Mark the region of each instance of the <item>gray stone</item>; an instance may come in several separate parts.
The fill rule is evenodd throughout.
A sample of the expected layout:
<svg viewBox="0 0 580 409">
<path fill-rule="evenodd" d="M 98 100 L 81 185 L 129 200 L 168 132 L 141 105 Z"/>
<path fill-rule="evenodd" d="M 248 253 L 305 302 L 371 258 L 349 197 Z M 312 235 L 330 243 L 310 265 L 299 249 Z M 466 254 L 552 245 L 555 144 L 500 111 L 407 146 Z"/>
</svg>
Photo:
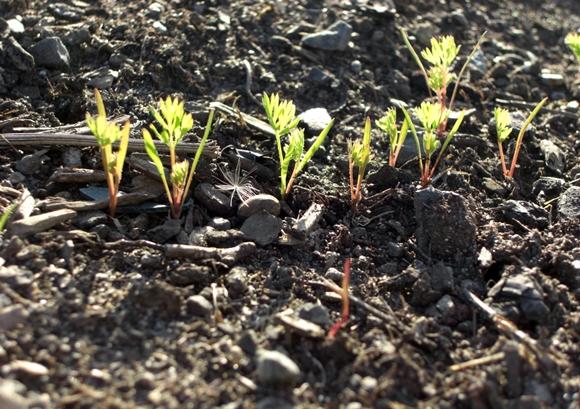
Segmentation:
<svg viewBox="0 0 580 409">
<path fill-rule="evenodd" d="M 282 220 L 270 214 L 264 210 L 263 210 L 253 215 L 244 222 L 240 230 L 245 234 L 248 239 L 253 241 L 258 245 L 265 246 L 273 242 L 277 239 L 282 227 Z"/>
<path fill-rule="evenodd" d="M 476 238 L 476 228 L 475 217 L 466 199 L 462 196 L 453 192 L 441 191 L 430 187 L 416 192 L 415 197 L 415 211 L 417 222 L 417 230 L 416 234 L 418 245 L 424 252 L 432 257 L 448 258 L 459 252 L 471 251 Z"/>
<path fill-rule="evenodd" d="M 306 111 L 299 115 L 302 124 L 305 128 L 306 132 L 312 135 L 319 135 L 328 125 L 332 119 L 328 112 L 325 108 L 314 108 Z"/>
<path fill-rule="evenodd" d="M 335 76 L 328 71 L 317 67 L 312 67 L 308 73 L 308 80 L 318 84 L 330 83 L 335 80 Z"/>
<path fill-rule="evenodd" d="M 454 288 L 454 284 L 453 269 L 442 262 L 437 262 L 433 267 L 431 271 L 431 281 L 433 290 L 437 291 L 446 292 L 452 292 Z"/>
<path fill-rule="evenodd" d="M 447 295 L 447 294 L 440 298 L 440 299 L 436 304 L 435 306 L 437 311 L 444 317 L 448 318 L 453 316 L 454 312 L 455 305 L 453 300 L 450 295 Z"/>
<path fill-rule="evenodd" d="M 239 298 L 242 294 L 246 292 L 247 288 L 247 270 L 242 267 L 235 267 L 225 276 L 225 285 L 228 291 L 232 298 Z"/>
<path fill-rule="evenodd" d="M 195 264 L 187 263 L 180 266 L 171 272 L 170 275 L 172 282 L 182 285 L 201 284 L 211 282 L 212 278 L 212 271 L 209 267 L 205 266 L 200 266 Z"/>
<path fill-rule="evenodd" d="M 351 72 L 355 73 L 353 74 L 358 74 L 361 72 L 362 68 L 362 63 L 358 60 L 353 60 L 351 63 L 350 68 Z"/>
<path fill-rule="evenodd" d="M 300 369 L 290 358 L 278 351 L 259 351 L 257 355 L 257 361 L 258 379 L 261 384 L 267 387 L 284 389 L 294 386 L 300 374 Z"/>
<path fill-rule="evenodd" d="M 544 139 L 540 141 L 540 148 L 544 156 L 545 163 L 548 168 L 557 173 L 560 174 L 565 170 L 566 164 L 566 156 L 564 152 L 555 144 L 549 140 Z"/>
<path fill-rule="evenodd" d="M 387 245 L 386 251 L 389 256 L 397 258 L 402 256 L 404 252 L 404 249 L 396 243 L 390 241 Z"/>
<path fill-rule="evenodd" d="M 78 168 L 82 167 L 82 162 L 81 158 L 82 158 L 81 150 L 76 147 L 66 147 L 62 156 L 63 164 L 65 167 L 72 168 Z"/>
<path fill-rule="evenodd" d="M 156 227 L 152 229 L 147 232 L 147 237 L 151 240 L 157 243 L 164 243 L 171 238 L 177 235 L 181 229 L 181 219 L 171 219 L 166 222 L 162 225 Z"/>
<path fill-rule="evenodd" d="M 201 295 L 192 295 L 186 299 L 186 304 L 188 312 L 193 315 L 202 317 L 210 315 L 212 313 L 213 309 L 211 302 Z"/>
<path fill-rule="evenodd" d="M 558 214 L 560 219 L 567 220 L 580 216 L 580 187 L 576 186 L 573 186 L 564 192 L 558 201 Z"/>
<path fill-rule="evenodd" d="M 237 345 L 245 352 L 250 355 L 254 355 L 258 347 L 258 339 L 256 334 L 254 330 L 249 329 L 241 333 L 240 337 L 237 342 Z"/>
<path fill-rule="evenodd" d="M 483 178 L 483 187 L 488 193 L 492 193 L 495 194 L 500 197 L 504 197 L 507 193 L 507 191 L 505 187 L 504 187 L 494 179 L 493 178 L 485 177 L 487 178 Z"/>
<path fill-rule="evenodd" d="M 565 80 L 563 75 L 559 74 L 547 73 L 542 73 L 540 76 L 541 79 L 543 84 L 549 87 L 557 87 L 562 86 L 565 84 Z"/>
<path fill-rule="evenodd" d="M 36 44 L 30 47 L 30 52 L 34 58 L 36 65 L 48 68 L 59 68 L 70 65 L 70 56 L 67 49 L 59 37 L 49 37 L 40 41 Z"/>
<path fill-rule="evenodd" d="M 12 37 L 8 37 L 4 42 L 4 47 L 6 51 L 6 55 L 9 62 L 19 71 L 29 72 L 33 70 L 35 66 L 35 60 L 33 56 L 28 52 Z"/>
<path fill-rule="evenodd" d="M 281 205 L 278 199 L 271 195 L 265 194 L 259 194 L 249 198 L 249 199 L 239 205 L 237 213 L 238 217 L 245 219 L 261 211 L 265 211 L 274 216 L 280 215 Z"/>
<path fill-rule="evenodd" d="M 59 19 L 74 22 L 80 21 L 84 16 L 84 12 L 79 8 L 74 7 L 64 3 L 55 3 L 47 6 L 47 11 L 56 18 Z"/>
<path fill-rule="evenodd" d="M 329 316 L 328 311 L 324 306 L 313 303 L 307 303 L 298 309 L 298 317 L 307 320 L 322 327 L 329 327 L 332 323 Z"/>
<path fill-rule="evenodd" d="M 352 27 L 347 23 L 343 21 L 337 21 L 325 30 L 320 32 L 307 35 L 303 39 L 303 44 L 310 47 L 327 51 L 344 51 L 347 47 L 351 37 L 352 31 Z"/>
<path fill-rule="evenodd" d="M 83 230 L 89 230 L 97 225 L 106 223 L 108 220 L 108 216 L 104 212 L 100 211 L 93 211 L 89 212 L 84 212 L 78 215 L 72 220 L 72 224 L 76 227 Z"/>
<path fill-rule="evenodd" d="M 469 26 L 469 22 L 466 17 L 462 10 L 456 10 L 451 13 L 451 18 L 454 23 L 459 25 L 463 27 L 467 27 Z"/>
<path fill-rule="evenodd" d="M 224 218 L 218 217 L 216 217 L 209 221 L 208 226 L 208 227 L 212 227 L 216 229 L 216 230 L 223 231 L 229 230 L 231 228 L 231 224 L 229 220 Z"/>
<path fill-rule="evenodd" d="M 22 173 L 15 171 L 17 172 L 13 172 L 8 178 L 8 179 L 12 185 L 16 185 L 26 180 L 26 175 L 25 177 Z"/>
<path fill-rule="evenodd" d="M 0 332 L 10 331 L 15 328 L 20 324 L 26 322 L 29 316 L 29 313 L 22 304 L 18 304 L 16 305 L 11 305 L 0 309 Z"/>
<path fill-rule="evenodd" d="M 551 222 L 551 217 L 550 213 L 540 206 L 530 202 L 524 201 L 509 200 L 505 204 L 507 208 L 502 212 L 503 220 L 511 223 L 514 220 L 531 228 L 537 228 L 542 229 L 548 227 Z"/>
<path fill-rule="evenodd" d="M 426 47 L 431 45 L 431 39 L 437 35 L 438 30 L 434 24 L 426 20 L 425 22 L 418 24 L 415 30 L 415 35 L 420 45 Z"/>
<path fill-rule="evenodd" d="M 546 198 L 549 198 L 555 197 L 560 195 L 566 183 L 564 179 L 549 177 L 541 177 L 534 182 L 532 189 L 532 194 L 537 197 L 542 191 Z"/>
<path fill-rule="evenodd" d="M 229 199 L 227 196 L 216 189 L 210 183 L 202 183 L 195 188 L 194 195 L 195 199 L 200 201 L 209 211 L 218 215 L 223 216 L 228 215 L 231 210 L 229 203 Z"/>
</svg>

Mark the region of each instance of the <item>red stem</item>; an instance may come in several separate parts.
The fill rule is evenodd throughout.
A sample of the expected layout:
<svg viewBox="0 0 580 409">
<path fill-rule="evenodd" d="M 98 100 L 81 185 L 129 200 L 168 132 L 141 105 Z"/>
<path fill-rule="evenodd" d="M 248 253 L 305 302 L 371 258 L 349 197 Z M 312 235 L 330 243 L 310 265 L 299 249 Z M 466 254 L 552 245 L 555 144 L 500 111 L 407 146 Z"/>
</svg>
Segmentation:
<svg viewBox="0 0 580 409">
<path fill-rule="evenodd" d="M 342 298 L 343 304 L 342 315 L 341 320 L 334 325 L 331 329 L 328 335 L 330 339 L 334 337 L 343 324 L 348 320 L 349 314 L 349 306 L 348 289 L 350 273 L 350 258 L 346 258 L 344 266 L 344 276 L 342 282 Z"/>
</svg>

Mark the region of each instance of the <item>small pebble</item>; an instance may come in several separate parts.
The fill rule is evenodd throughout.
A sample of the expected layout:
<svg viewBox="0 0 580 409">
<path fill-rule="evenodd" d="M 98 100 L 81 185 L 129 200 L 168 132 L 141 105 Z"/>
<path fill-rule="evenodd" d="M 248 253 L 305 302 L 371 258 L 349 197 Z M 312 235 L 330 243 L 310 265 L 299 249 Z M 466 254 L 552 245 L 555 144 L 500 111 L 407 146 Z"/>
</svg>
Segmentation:
<svg viewBox="0 0 580 409">
<path fill-rule="evenodd" d="M 211 302 L 201 295 L 194 295 L 187 298 L 186 303 L 187 309 L 189 313 L 195 316 L 205 317 L 211 314 L 213 310 L 213 306 L 212 306 Z"/>
<path fill-rule="evenodd" d="M 261 384 L 267 387 L 276 388 L 285 388 L 294 386 L 300 374 L 300 370 L 296 363 L 288 357 L 280 352 L 276 351 L 260 351 L 257 356 L 257 361 L 258 379 Z"/>
</svg>

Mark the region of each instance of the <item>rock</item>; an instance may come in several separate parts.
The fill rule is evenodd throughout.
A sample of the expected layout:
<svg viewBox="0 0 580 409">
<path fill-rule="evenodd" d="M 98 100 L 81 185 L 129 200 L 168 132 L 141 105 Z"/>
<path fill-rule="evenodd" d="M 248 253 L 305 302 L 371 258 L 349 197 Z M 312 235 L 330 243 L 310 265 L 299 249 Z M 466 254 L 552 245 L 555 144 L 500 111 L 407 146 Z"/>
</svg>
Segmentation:
<svg viewBox="0 0 580 409">
<path fill-rule="evenodd" d="M 351 63 L 350 68 L 351 72 L 355 73 L 353 74 L 358 74 L 361 72 L 362 68 L 362 63 L 358 60 L 353 60 Z"/>
<path fill-rule="evenodd" d="M 78 168 L 82 167 L 82 162 L 81 158 L 82 154 L 80 149 L 76 147 L 66 147 L 62 156 L 63 164 L 65 167 L 72 168 Z"/>
<path fill-rule="evenodd" d="M 56 18 L 72 22 L 77 22 L 84 18 L 84 12 L 79 8 L 74 7 L 64 3 L 55 3 L 47 6 L 47 11 Z"/>
<path fill-rule="evenodd" d="M 239 205 L 237 213 L 238 217 L 245 219 L 261 211 L 265 211 L 274 216 L 280 215 L 281 205 L 278 199 L 273 196 L 266 194 L 259 194 L 249 198 L 249 199 Z"/>
<path fill-rule="evenodd" d="M 253 241 L 260 246 L 265 246 L 273 242 L 277 239 L 283 224 L 282 220 L 270 214 L 264 210 L 263 210 L 253 215 L 244 222 L 240 230 L 245 234 L 248 239 Z"/>
<path fill-rule="evenodd" d="M 273 396 L 269 396 L 264 398 L 257 402 L 256 409 L 295 409 L 296 407 L 295 405 L 282 398 Z"/>
<path fill-rule="evenodd" d="M 469 22 L 462 10 L 456 10 L 451 13 L 451 18 L 453 22 L 454 23 L 460 26 L 465 28 L 469 26 Z"/>
<path fill-rule="evenodd" d="M 45 376 L 49 374 L 48 368 L 38 363 L 28 361 L 20 360 L 14 360 L 8 364 L 3 367 L 0 371 L 4 372 L 4 368 L 8 369 L 8 372 L 20 372 L 25 374 L 29 376 Z"/>
<path fill-rule="evenodd" d="M 195 316 L 205 317 L 211 315 L 213 309 L 213 305 L 206 298 L 201 295 L 193 295 L 188 297 L 186 301 L 186 306 L 189 313 Z"/>
<path fill-rule="evenodd" d="M 14 18 L 12 19 L 7 20 L 7 24 L 11 34 L 15 34 L 17 35 L 22 34 L 25 32 L 25 28 L 21 21 L 17 19 Z"/>
<path fill-rule="evenodd" d="M 550 88 L 557 87 L 565 85 L 565 80 L 563 75 L 559 74 L 546 73 L 542 73 L 540 76 L 542 83 Z"/>
<path fill-rule="evenodd" d="M 295 318 L 289 315 L 281 314 L 276 315 L 277 320 L 290 332 L 302 337 L 315 338 L 324 338 L 326 333 L 323 328 L 316 324 L 304 319 L 299 318 Z"/>
<path fill-rule="evenodd" d="M 437 311 L 444 317 L 448 319 L 454 316 L 455 310 L 454 312 L 455 305 L 453 300 L 450 295 L 447 294 L 442 297 L 437 302 L 435 306 Z"/>
<path fill-rule="evenodd" d="M 476 238 L 476 227 L 475 218 L 467 200 L 460 195 L 453 192 L 442 191 L 429 187 L 415 192 L 415 211 L 417 223 L 417 229 L 416 236 L 419 247 L 429 256 L 439 258 L 451 257 L 458 252 L 466 252 L 471 251 Z"/>
<path fill-rule="evenodd" d="M 468 66 L 470 74 L 470 80 L 475 81 L 479 80 L 485 77 L 487 73 L 487 69 L 485 61 L 485 54 L 478 48 L 475 52 L 473 57 Z"/>
<path fill-rule="evenodd" d="M 431 46 L 431 39 L 437 35 L 438 31 L 435 25 L 429 21 L 425 21 L 425 22 L 418 24 L 414 30 L 417 40 L 421 46 L 426 47 Z"/>
<path fill-rule="evenodd" d="M 328 311 L 324 306 L 312 303 L 307 303 L 298 309 L 298 317 L 307 320 L 322 327 L 329 327 L 332 323 L 329 316 Z"/>
<path fill-rule="evenodd" d="M 257 336 L 254 330 L 248 329 L 243 332 L 237 342 L 237 345 L 245 352 L 250 355 L 254 355 L 258 347 L 258 341 Z"/>
<path fill-rule="evenodd" d="M 210 226 L 205 226 L 203 227 L 197 227 L 190 233 L 189 238 L 189 244 L 203 246 L 207 246 L 207 234 L 211 231 L 215 229 Z"/>
<path fill-rule="evenodd" d="M 0 309 L 0 332 L 9 331 L 26 322 L 29 316 L 29 313 L 22 304 L 18 304 L 16 305 L 11 305 Z"/>
<path fill-rule="evenodd" d="M 68 67 L 70 63 L 70 56 L 67 49 L 59 37 L 48 37 L 40 41 L 36 44 L 30 47 L 30 52 L 34 58 L 36 65 L 48 68 L 59 68 L 67 66 Z"/>
<path fill-rule="evenodd" d="M 171 271 L 170 275 L 171 279 L 174 283 L 182 285 L 201 284 L 211 282 L 212 278 L 212 271 L 209 267 L 205 266 L 201 266 L 194 264 L 189 263 L 181 265 L 175 270 Z"/>
<path fill-rule="evenodd" d="M 558 214 L 560 219 L 572 219 L 576 217 L 580 216 L 580 187 L 572 186 L 564 192 L 558 201 Z"/>
<path fill-rule="evenodd" d="M 8 60 L 18 71 L 29 72 L 33 70 L 35 66 L 35 60 L 33 56 L 28 52 L 19 44 L 17 40 L 12 37 L 8 37 L 4 42 L 4 46 L 6 51 L 6 55 Z"/>
<path fill-rule="evenodd" d="M 10 175 L 8 179 L 12 185 L 16 185 L 26 180 L 26 176 L 25 176 L 21 173 L 16 171 L 11 174 Z"/>
<path fill-rule="evenodd" d="M 387 254 L 391 257 L 398 258 L 402 256 L 404 252 L 404 250 L 401 246 L 396 243 L 390 241 L 387 245 L 386 250 Z"/>
<path fill-rule="evenodd" d="M 108 217 L 104 212 L 100 211 L 92 211 L 90 212 L 84 212 L 78 215 L 72 220 L 72 224 L 76 227 L 83 230 L 89 230 L 97 225 L 107 223 Z"/>
<path fill-rule="evenodd" d="M 299 115 L 301 123 L 305 128 L 305 132 L 311 135 L 318 136 L 328 125 L 332 119 L 328 112 L 325 108 L 314 108 L 306 111 Z"/>
<path fill-rule="evenodd" d="M 220 217 L 216 217 L 209 221 L 208 226 L 209 227 L 215 228 L 216 230 L 223 231 L 229 230 L 231 228 L 231 224 L 229 220 Z M 238 211 L 239 212 L 239 208 Z M 239 217 L 239 213 L 238 214 Z"/>
<path fill-rule="evenodd" d="M 308 73 L 308 80 L 312 81 L 312 82 L 320 84 L 329 83 L 333 82 L 336 78 L 333 74 L 326 70 L 321 69 L 317 67 L 312 67 Z"/>
<path fill-rule="evenodd" d="M 504 197 L 507 193 L 507 190 L 498 182 L 494 179 L 493 178 L 485 177 L 482 184 L 484 189 L 489 193 L 492 193 L 500 197 Z"/>
<path fill-rule="evenodd" d="M 181 228 L 181 219 L 172 219 L 167 221 L 162 225 L 156 227 L 148 231 L 147 234 L 148 239 L 157 243 L 164 243 L 171 238 L 175 236 L 180 232 Z"/>
<path fill-rule="evenodd" d="M 28 176 L 31 175 L 39 170 L 42 163 L 47 157 L 45 155 L 48 151 L 48 149 L 43 149 L 32 154 L 26 155 L 20 160 L 16 162 L 16 169 L 23 174 Z"/>
<path fill-rule="evenodd" d="M 239 298 L 242 294 L 246 292 L 247 288 L 247 270 L 242 267 L 235 267 L 225 276 L 225 285 L 228 291 L 232 298 Z"/>
<path fill-rule="evenodd" d="M 307 35 L 303 39 L 303 44 L 310 47 L 327 51 L 344 51 L 347 47 L 351 37 L 352 31 L 352 27 L 347 23 L 343 21 L 337 21 L 325 30 L 320 32 Z"/>
<path fill-rule="evenodd" d="M 549 198 L 557 197 L 561 194 L 566 182 L 564 179 L 549 177 L 541 177 L 535 181 L 532 188 L 532 195 L 537 196 L 542 192 L 543 192 L 544 197 Z"/>
<path fill-rule="evenodd" d="M 23 385 L 18 382 L 14 380 L 6 379 L 0 379 L 0 409 L 29 409 L 29 401 L 17 392 L 18 389 L 22 389 L 26 390 Z"/>
<path fill-rule="evenodd" d="M 453 269 L 447 266 L 442 262 L 437 262 L 431 270 L 431 283 L 433 290 L 442 292 L 447 293 L 452 292 L 454 288 L 454 284 Z"/>
<path fill-rule="evenodd" d="M 505 203 L 506 208 L 502 213 L 502 218 L 505 222 L 516 225 L 520 223 L 530 228 L 534 228 L 543 229 L 549 226 L 551 222 L 551 217 L 550 213 L 540 206 L 530 202 L 524 201 L 509 200 Z M 515 219 L 517 223 L 513 223 Z"/>
<path fill-rule="evenodd" d="M 294 386 L 300 374 L 300 369 L 290 358 L 278 351 L 259 351 L 257 355 L 257 360 L 258 380 L 262 385 L 276 389 L 285 389 Z"/>
<path fill-rule="evenodd" d="M 543 139 L 540 143 L 540 149 L 544 155 L 544 159 L 547 167 L 552 170 L 558 174 L 562 174 L 565 169 L 566 165 L 566 156 L 564 152 L 556 145 L 550 140 Z"/>
<path fill-rule="evenodd" d="M 373 191 L 382 191 L 390 188 L 394 188 L 399 184 L 403 184 L 410 183 L 413 179 L 413 175 L 408 171 L 399 169 L 388 165 L 384 165 L 375 172 L 368 175 L 367 180 L 368 183 L 373 185 Z M 402 163 L 398 159 L 397 163 Z M 416 149 L 415 151 L 415 157 L 416 155 Z M 401 159 L 400 155 L 399 159 Z"/>
<path fill-rule="evenodd" d="M 228 215 L 231 210 L 229 198 L 218 190 L 208 183 L 202 183 L 195 188 L 194 195 L 195 199 L 200 201 L 209 211 L 218 215 L 223 216 Z"/>
<path fill-rule="evenodd" d="M 432 290 L 431 277 L 428 273 L 423 271 L 424 272 L 420 272 L 419 277 L 413 285 L 412 290 L 412 295 L 409 301 L 410 304 L 417 307 L 423 307 L 427 306 L 432 303 L 441 298 L 441 292 Z"/>
</svg>

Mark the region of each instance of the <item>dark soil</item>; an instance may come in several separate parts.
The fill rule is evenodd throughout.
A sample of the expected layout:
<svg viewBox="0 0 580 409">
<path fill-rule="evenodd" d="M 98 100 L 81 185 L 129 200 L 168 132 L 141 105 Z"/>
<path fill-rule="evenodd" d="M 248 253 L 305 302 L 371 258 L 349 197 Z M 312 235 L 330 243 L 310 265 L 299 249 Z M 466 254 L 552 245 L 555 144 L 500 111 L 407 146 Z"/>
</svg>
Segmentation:
<svg viewBox="0 0 580 409">
<path fill-rule="evenodd" d="M 212 102 L 238 108 L 240 115 L 216 114 L 210 138 L 221 156 L 204 155 L 195 183 L 220 184 L 233 148 L 254 152 L 259 167 L 248 176 L 257 190 L 280 198 L 275 140 L 240 120 L 241 112 L 266 121 L 260 102 L 262 93 L 278 93 L 294 102 L 299 113 L 324 107 L 336 121 L 325 144 L 297 180 L 278 219 L 263 214 L 265 220 L 282 227 L 279 238 L 268 245 L 240 231 L 245 220 L 236 214 L 240 199 L 219 210 L 198 194 L 185 212 L 181 226 L 170 221 L 166 206 L 160 212 L 119 206 L 116 224 L 108 223 L 104 213 L 79 210 L 77 217 L 30 234 L 14 234 L 15 215 L 0 240 L 0 408 L 356 408 L 580 408 L 580 265 L 579 134 L 580 66 L 564 43 L 565 35 L 580 28 L 580 3 L 570 0 L 399 1 L 391 1 L 325 2 L 316 0 L 284 1 L 54 2 L 0 0 L 0 136 L 10 137 L 14 148 L 0 140 L 0 204 L 4 210 L 27 190 L 32 196 L 20 213 L 35 216 L 85 200 L 80 189 L 105 186 L 104 182 L 56 181 L 54 173 L 68 167 L 100 170 L 100 154 L 95 146 L 62 146 L 50 132 L 79 134 L 86 112 L 96 114 L 93 87 L 100 87 L 110 117 L 129 116 L 133 139 L 153 121 L 148 108 L 169 95 L 184 100 L 197 121 L 186 142 L 198 142 Z M 418 51 L 432 35 L 452 35 L 462 47 L 456 73 L 484 31 L 488 31 L 479 52 L 461 82 L 455 108 L 473 108 L 439 165 L 431 188 L 419 189 L 419 168 L 411 148 L 396 170 L 387 166 L 389 139 L 376 128 L 372 134 L 372 160 L 357 213 L 352 212 L 348 184 L 347 139 L 362 137 L 365 118 L 377 119 L 398 100 L 414 107 L 429 97 L 423 77 L 399 35 L 403 26 Z M 550 99 L 526 133 L 514 179 L 503 178 L 493 123 L 493 107 L 505 106 L 520 123 L 544 96 Z M 347 22 L 354 31 L 344 51 L 322 51 L 301 44 L 305 35 L 318 32 L 338 21 Z M 351 302 L 349 319 L 332 340 L 326 334 L 341 315 L 341 299 L 322 282 L 340 282 L 345 258 L 352 259 L 349 292 L 361 302 Z M 127 192 L 146 186 L 154 204 L 167 205 L 163 190 L 134 166 L 135 153 L 125 168 L 120 190 Z M 303 235 L 290 226 L 314 204 L 320 205 L 319 220 Z M 60 37 L 71 59 L 49 54 L 42 63 L 43 39 Z M 13 136 L 34 131 L 45 136 L 43 143 L 20 145 Z M 189 243 L 202 245 L 215 254 L 173 254 L 169 249 L 183 250 Z M 505 147 L 511 159 L 514 135 Z M 494 310 L 478 305 L 472 294 Z M 198 241 L 187 239 L 193 228 Z"/>
</svg>

